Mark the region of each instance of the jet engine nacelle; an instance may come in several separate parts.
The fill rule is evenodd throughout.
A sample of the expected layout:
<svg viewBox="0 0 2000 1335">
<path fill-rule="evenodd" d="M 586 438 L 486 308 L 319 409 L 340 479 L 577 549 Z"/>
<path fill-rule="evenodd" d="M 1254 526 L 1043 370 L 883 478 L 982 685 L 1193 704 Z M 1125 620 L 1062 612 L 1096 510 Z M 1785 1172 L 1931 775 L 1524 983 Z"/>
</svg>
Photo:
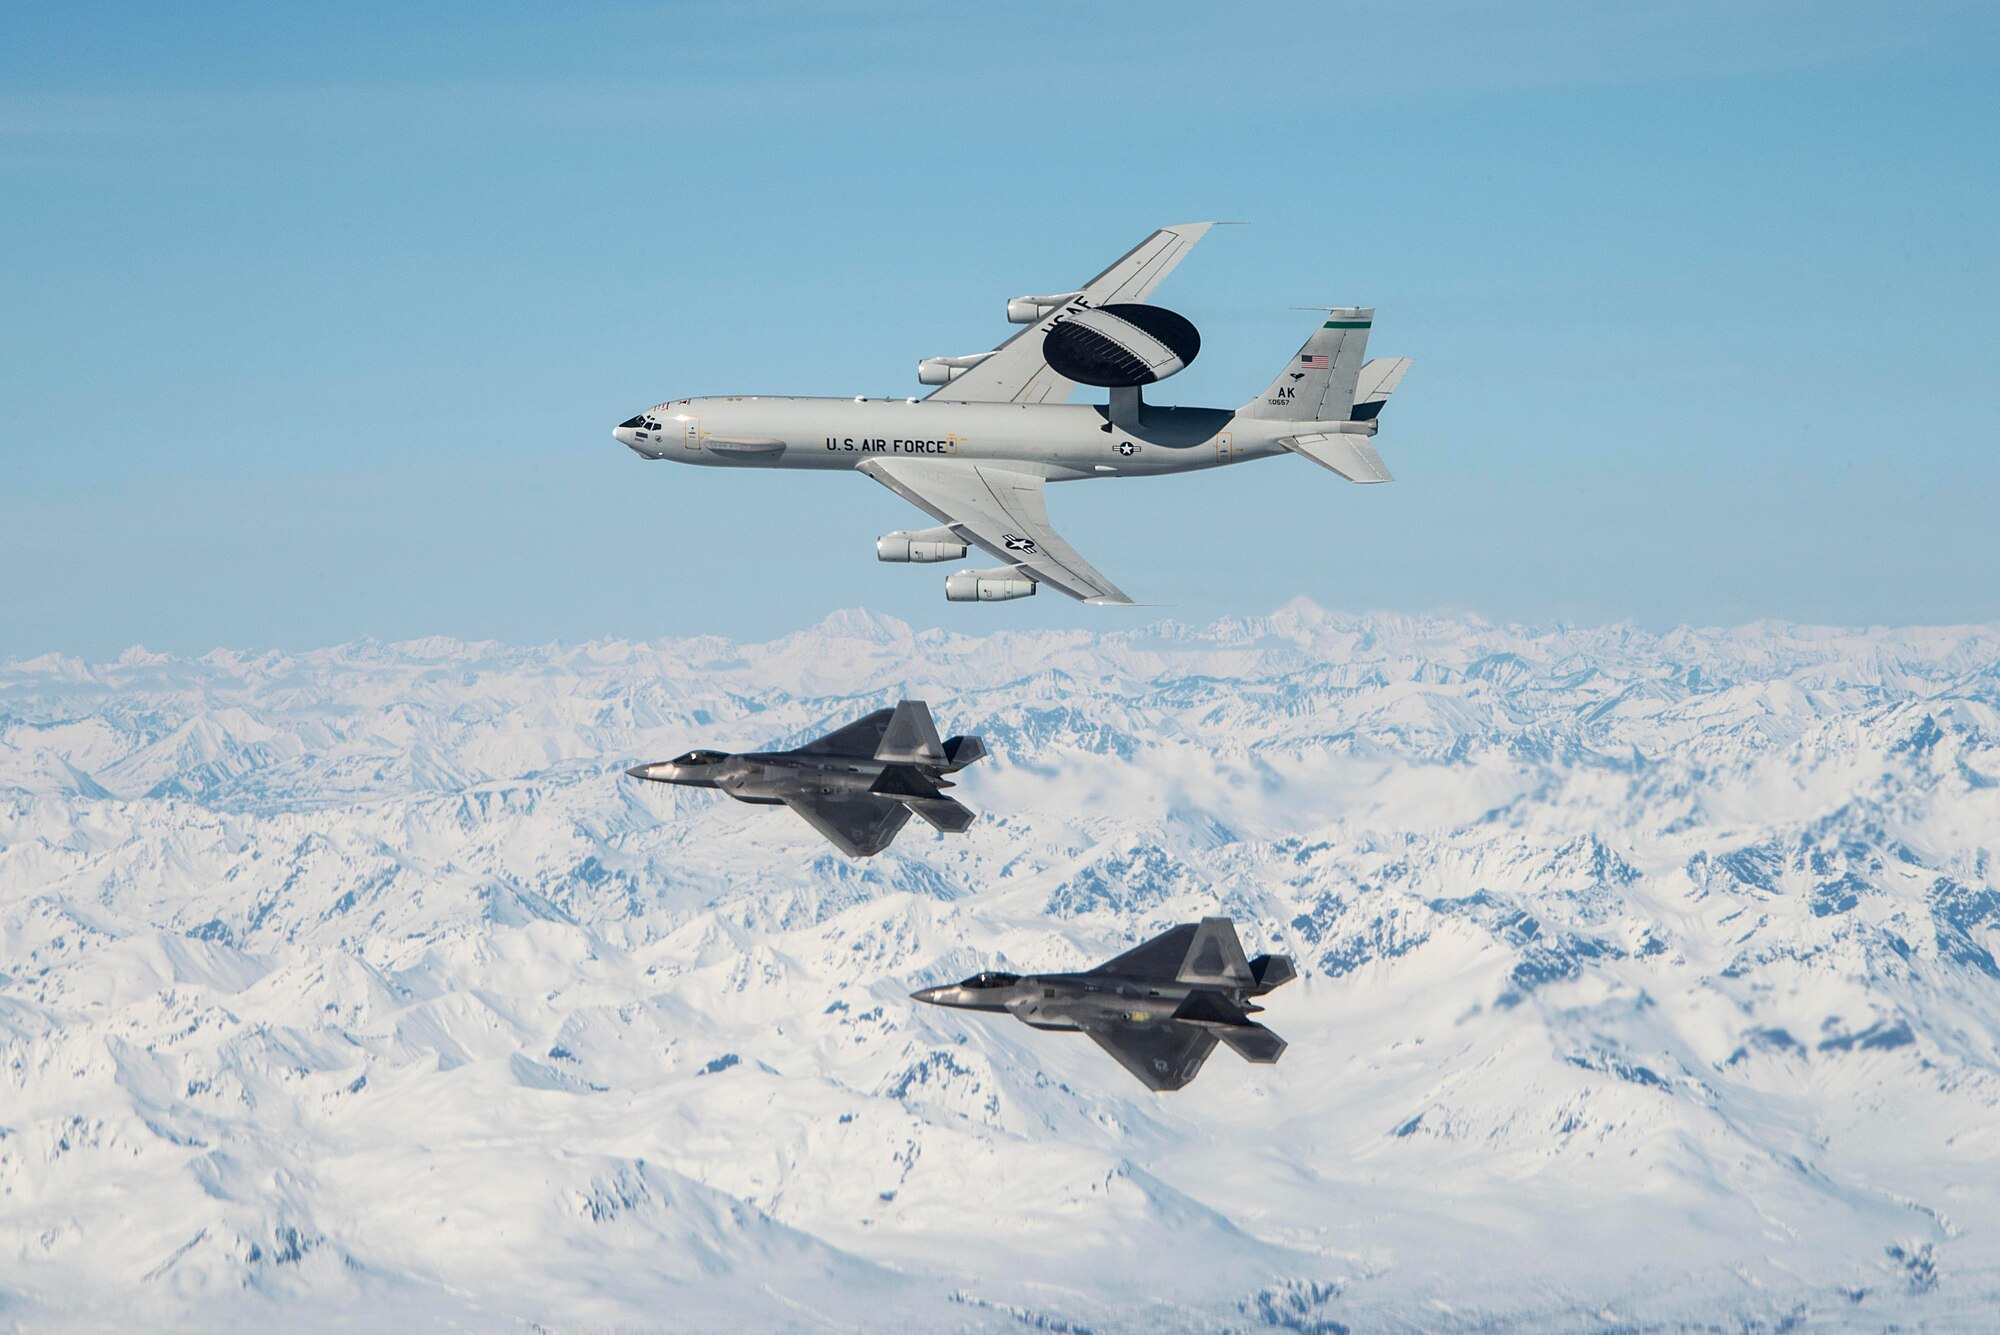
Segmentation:
<svg viewBox="0 0 2000 1335">
<path fill-rule="evenodd" d="M 921 384 L 942 386 L 949 383 L 959 375 L 993 355 L 991 352 L 955 357 L 936 357 L 923 359 L 918 362 L 918 379 Z"/>
<path fill-rule="evenodd" d="M 878 538 L 876 545 L 878 560 L 893 563 L 924 563 L 963 559 L 968 551 L 968 545 L 948 528 L 939 527 L 920 531 L 896 531 Z"/>
<path fill-rule="evenodd" d="M 946 578 L 946 596 L 948 601 L 961 602 L 1002 601 L 1035 595 L 1037 588 L 1036 582 L 1013 569 L 1004 567 L 996 569 L 956 571 Z"/>
<path fill-rule="evenodd" d="M 1133 303 L 1117 303 L 1071 313 L 1052 326 L 1044 338 L 1044 358 L 1058 375 L 1083 384 L 1112 388 L 1134 388 L 1160 381 L 1186 368 L 1198 355 L 1201 339 L 1194 325 L 1179 314 L 1159 307 Z"/>
<path fill-rule="evenodd" d="M 1071 293 L 1042 296 L 1029 295 L 1012 298 L 1007 302 L 1006 317 L 1008 322 L 1014 324 L 1033 324 L 1080 295 L 1080 291 Z"/>
</svg>

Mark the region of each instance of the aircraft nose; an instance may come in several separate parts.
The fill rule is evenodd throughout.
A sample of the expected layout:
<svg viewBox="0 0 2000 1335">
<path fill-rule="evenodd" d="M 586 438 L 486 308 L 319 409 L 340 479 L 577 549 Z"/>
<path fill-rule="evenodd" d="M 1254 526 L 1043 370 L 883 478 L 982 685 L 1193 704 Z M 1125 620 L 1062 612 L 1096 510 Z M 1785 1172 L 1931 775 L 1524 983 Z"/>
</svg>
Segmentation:
<svg viewBox="0 0 2000 1335">
<path fill-rule="evenodd" d="M 625 770 L 626 775 L 637 779 L 656 782 L 665 782 L 670 781 L 677 767 L 670 762 L 653 762 L 634 766 Z"/>
<path fill-rule="evenodd" d="M 934 986 L 913 991 L 910 995 L 912 999 L 932 1004 L 943 1004 L 942 997 L 949 989 L 943 986 Z"/>
<path fill-rule="evenodd" d="M 628 419 L 612 430 L 614 439 L 640 455 L 649 459 L 659 458 L 664 452 L 662 445 L 664 436 L 660 423 L 649 421 L 644 414 Z"/>
</svg>

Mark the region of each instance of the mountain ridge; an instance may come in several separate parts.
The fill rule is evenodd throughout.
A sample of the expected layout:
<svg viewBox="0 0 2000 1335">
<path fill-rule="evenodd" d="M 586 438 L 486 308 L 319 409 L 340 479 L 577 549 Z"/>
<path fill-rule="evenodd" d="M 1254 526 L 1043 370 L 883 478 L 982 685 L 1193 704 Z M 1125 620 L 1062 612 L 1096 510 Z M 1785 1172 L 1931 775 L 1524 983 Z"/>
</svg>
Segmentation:
<svg viewBox="0 0 2000 1335">
<path fill-rule="evenodd" d="M 700 1330 L 753 1310 L 762 1324 L 996 1328 L 1531 1329 L 1963 1326 L 2000 1294 L 1991 1111 L 2000 1095 L 2000 628 L 1500 627 L 1468 618 L 1345 616 L 1297 601 L 1269 616 L 1105 632 L 929 631 L 856 611 L 758 645 L 699 638 L 523 648 L 440 639 L 184 658 L 133 651 L 106 665 L 47 655 L 0 666 L 0 1287 L 23 1324 L 105 1323 L 157 1307 L 181 1322 L 340 1324 L 347 1312 L 397 1309 L 437 1326 L 645 1329 L 670 1307 Z M 906 992 L 983 968 L 1088 965 L 1168 925 L 1219 910 L 1237 916 L 1248 949 L 1294 953 L 1304 976 L 1263 1017 L 1293 1045 L 1273 1069 L 1218 1055 L 1188 1091 L 1149 1096 L 1088 1043 L 990 1018 L 921 1013 Z M 850 864 L 786 814 L 624 781 L 622 767 L 691 747 L 787 744 L 906 695 L 931 701 L 943 730 L 983 733 L 995 753 L 959 789 L 982 819 L 959 840 L 913 829 L 881 858 Z"/>
</svg>

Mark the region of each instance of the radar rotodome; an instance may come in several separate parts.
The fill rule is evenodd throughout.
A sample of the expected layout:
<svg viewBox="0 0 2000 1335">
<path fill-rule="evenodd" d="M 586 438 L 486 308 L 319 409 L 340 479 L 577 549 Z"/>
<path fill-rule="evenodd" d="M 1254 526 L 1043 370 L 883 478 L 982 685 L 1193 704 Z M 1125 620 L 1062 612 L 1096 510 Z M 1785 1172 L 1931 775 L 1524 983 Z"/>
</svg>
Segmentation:
<svg viewBox="0 0 2000 1335">
<path fill-rule="evenodd" d="M 1051 369 L 1067 379 L 1097 387 L 1130 388 L 1155 383 L 1181 371 L 1197 357 L 1201 340 L 1196 327 L 1183 316 L 1161 307 L 1134 303 L 1117 303 L 1078 312 L 1055 324 L 1044 338 L 1044 357 Z"/>
</svg>

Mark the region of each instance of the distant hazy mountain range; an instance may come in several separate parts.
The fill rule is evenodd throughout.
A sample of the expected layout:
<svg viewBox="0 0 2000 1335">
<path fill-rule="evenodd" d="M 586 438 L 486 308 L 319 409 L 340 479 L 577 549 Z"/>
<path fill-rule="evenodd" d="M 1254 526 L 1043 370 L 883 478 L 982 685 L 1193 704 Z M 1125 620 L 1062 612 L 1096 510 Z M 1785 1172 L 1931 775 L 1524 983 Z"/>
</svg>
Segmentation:
<svg viewBox="0 0 2000 1335">
<path fill-rule="evenodd" d="M 38 1329 L 386 1326 L 401 1329 L 1585 1330 L 1978 1328 L 2000 1296 L 2000 627 L 1849 631 L 1774 625 L 1669 634 L 1331 614 L 1297 603 L 1268 618 L 1110 633 L 943 634 L 852 611 L 766 645 L 698 639 L 520 649 L 440 640 L 87 664 L 55 655 L 0 667 L 0 1322 Z M 1181 920 L 1232 914 L 1250 951 L 1290 952 L 1304 974 L 1262 1016 L 1292 1044 L 1275 1068 L 1220 1053 L 1187 1091 L 1152 1096 L 1085 1039 L 916 1006 L 908 991 L 986 968 L 1082 967 Z M 957 840 L 915 826 L 878 859 L 850 863 L 789 814 L 629 781 L 621 768 L 692 748 L 784 745 L 904 696 L 930 701 L 943 731 L 982 733 L 995 755 L 955 791 L 983 816 Z"/>
</svg>

